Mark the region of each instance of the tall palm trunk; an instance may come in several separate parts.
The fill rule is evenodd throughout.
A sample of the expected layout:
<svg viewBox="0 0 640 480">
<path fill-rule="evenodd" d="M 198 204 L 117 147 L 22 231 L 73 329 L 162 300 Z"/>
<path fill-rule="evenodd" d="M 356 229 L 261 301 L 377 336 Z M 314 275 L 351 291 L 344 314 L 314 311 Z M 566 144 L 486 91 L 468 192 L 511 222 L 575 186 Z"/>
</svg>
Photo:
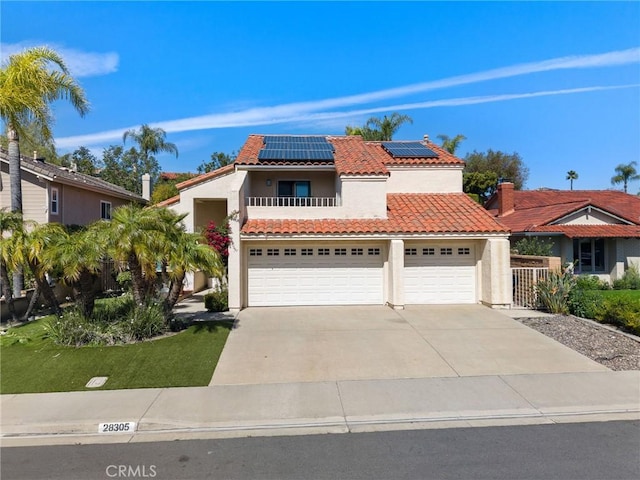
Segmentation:
<svg viewBox="0 0 640 480">
<path fill-rule="evenodd" d="M 0 294 L 4 295 L 8 310 L 10 315 L 13 322 L 18 322 L 18 317 L 15 311 L 15 306 L 11 289 L 11 285 L 8 272 L 6 266 L 4 262 L 0 261 L 0 281 L 2 288 Z"/>
<path fill-rule="evenodd" d="M 88 269 L 83 269 L 80 274 L 79 281 L 74 286 L 74 293 L 76 297 L 76 301 L 84 317 L 87 318 L 91 317 L 95 306 L 94 276 Z"/>
<path fill-rule="evenodd" d="M 168 322 L 171 318 L 171 314 L 173 309 L 179 298 L 182 291 L 185 275 L 184 273 L 173 279 L 170 285 L 168 294 L 167 295 L 163 302 L 163 313 L 166 321 Z"/>
<path fill-rule="evenodd" d="M 21 164 L 19 142 L 19 136 L 16 130 L 12 125 L 8 125 L 7 131 L 8 143 L 9 171 L 10 176 L 11 206 L 11 211 L 22 213 L 23 208 L 22 201 L 21 174 Z M 13 272 L 13 298 L 20 298 L 24 287 L 24 277 L 21 266 Z"/>
<path fill-rule="evenodd" d="M 129 260 L 128 262 L 131 273 L 132 287 L 133 298 L 136 305 L 142 305 L 146 298 L 145 294 L 148 289 L 142 270 L 142 268 L 135 254 L 129 254 Z"/>
<path fill-rule="evenodd" d="M 29 318 L 41 293 L 40 286 L 39 284 L 36 284 L 36 287 L 32 295 L 22 320 L 26 322 Z"/>
<path fill-rule="evenodd" d="M 45 300 L 53 310 L 57 316 L 62 316 L 62 311 L 58 301 L 53 290 L 45 277 L 40 275 L 38 271 L 39 270 L 38 263 L 30 262 L 29 266 L 34 276 L 36 282 L 37 288 L 42 294 Z"/>
</svg>

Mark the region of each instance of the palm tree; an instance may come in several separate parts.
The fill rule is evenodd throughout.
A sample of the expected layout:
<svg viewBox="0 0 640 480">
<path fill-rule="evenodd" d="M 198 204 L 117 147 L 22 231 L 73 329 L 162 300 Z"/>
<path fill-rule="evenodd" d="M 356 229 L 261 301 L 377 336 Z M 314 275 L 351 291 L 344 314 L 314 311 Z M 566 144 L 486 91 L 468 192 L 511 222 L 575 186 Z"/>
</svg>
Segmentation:
<svg viewBox="0 0 640 480">
<path fill-rule="evenodd" d="M 156 269 L 165 248 L 169 247 L 163 240 L 166 227 L 158 217 L 156 209 L 144 209 L 137 205 L 131 204 L 117 208 L 113 211 L 108 234 L 110 238 L 108 253 L 116 262 L 127 265 L 131 274 L 133 298 L 137 306 L 147 304 L 155 289 Z"/>
<path fill-rule="evenodd" d="M 177 302 L 182 291 L 185 275 L 189 271 L 203 270 L 211 276 L 222 278 L 225 269 L 220 256 L 214 249 L 204 243 L 203 235 L 186 233 L 182 228 L 176 228 L 170 239 L 171 243 L 164 260 L 170 281 L 168 295 L 163 301 L 163 311 L 166 319 L 170 318 L 172 309 Z M 174 214 L 175 220 L 179 217 Z"/>
<path fill-rule="evenodd" d="M 466 136 L 459 134 L 452 138 L 444 134 L 440 134 L 436 137 L 442 141 L 442 146 L 445 150 L 454 155 L 457 149 L 462 141 L 466 140 Z"/>
<path fill-rule="evenodd" d="M 86 228 L 70 234 L 66 233 L 49 252 L 51 256 L 62 269 L 62 278 L 64 282 L 72 287 L 77 305 L 85 318 L 89 318 L 93 312 L 96 298 L 94 286 L 95 277 L 100 271 L 102 267 L 108 240 L 107 232 L 108 222 L 99 221 Z"/>
<path fill-rule="evenodd" d="M 624 187 L 624 192 L 627 193 L 628 181 L 640 180 L 640 176 L 637 172 L 635 167 L 638 163 L 635 161 L 633 161 L 628 164 L 619 164 L 615 169 L 617 174 L 611 178 L 611 182 L 613 185 L 623 183 Z"/>
<path fill-rule="evenodd" d="M 48 253 L 64 234 L 64 229 L 61 225 L 53 223 L 49 224 L 38 224 L 34 222 L 23 222 L 20 226 L 13 229 L 11 236 L 3 241 L 3 260 L 7 261 L 7 266 L 14 271 L 19 267 L 27 267 L 33 275 L 36 283 L 36 288 L 24 318 L 27 319 L 40 293 L 58 316 L 61 312 L 59 303 L 45 275 L 55 266 L 55 257 Z"/>
<path fill-rule="evenodd" d="M 153 128 L 146 124 L 143 124 L 138 132 L 134 129 L 125 131 L 123 135 L 123 144 L 129 137 L 138 144 L 139 150 L 146 167 L 150 161 L 156 160 L 152 154 L 157 154 L 161 152 L 165 152 L 175 154 L 176 158 L 178 157 L 178 150 L 175 144 L 170 142 L 166 142 L 166 132 L 161 128 Z"/>
<path fill-rule="evenodd" d="M 205 240 L 199 235 L 186 233 L 182 222 L 186 215 L 162 208 L 142 208 L 136 205 L 129 205 L 115 209 L 109 227 L 109 253 L 115 261 L 126 263 L 131 273 L 133 297 L 136 305 L 145 305 L 155 298 L 157 293 L 156 280 L 158 266 L 162 266 L 163 275 L 169 284 L 169 293 L 163 301 L 164 317 L 168 320 L 181 292 L 186 272 L 200 269 L 218 275 L 222 275 L 224 268 L 218 254 L 206 244 L 200 244 Z"/>
<path fill-rule="evenodd" d="M 44 141 L 52 138 L 51 128 L 53 120 L 50 104 L 59 99 L 69 100 L 78 113 L 83 117 L 89 107 L 84 92 L 71 75 L 62 58 L 52 49 L 45 47 L 35 47 L 10 56 L 6 62 L 0 69 L 0 116 L 7 129 L 11 200 L 11 211 L 22 212 L 22 199 L 19 138 L 21 134 L 27 136 L 26 126 L 33 122 Z M 23 277 L 19 272 L 14 278 L 14 296 L 19 296 L 23 285 Z"/>
<path fill-rule="evenodd" d="M 571 170 L 567 172 L 566 180 L 570 180 L 570 189 L 573 190 L 573 181 L 578 179 L 579 177 L 578 173 L 573 170 Z"/>
<path fill-rule="evenodd" d="M 15 230 L 22 228 L 22 215 L 16 212 L 12 212 L 2 209 L 0 212 L 0 283 L 1 287 L 0 291 L 0 295 L 4 295 L 8 310 L 14 322 L 18 321 L 14 305 L 8 266 L 11 260 L 11 253 L 9 249 L 10 244 L 7 236 L 5 239 L 5 234 L 10 233 Z"/>
<path fill-rule="evenodd" d="M 402 115 L 398 113 L 393 113 L 389 118 L 385 115 L 382 119 L 375 117 L 369 118 L 365 124 L 361 127 L 346 126 L 345 131 L 345 135 L 360 135 L 364 140 L 371 141 L 391 141 L 393 136 L 403 123 L 413 123 L 412 118 L 406 115 Z"/>
<path fill-rule="evenodd" d="M 407 123 L 413 123 L 413 119 L 411 117 L 394 112 L 390 117 L 385 116 L 381 119 L 374 117 L 371 118 L 366 122 L 365 127 L 379 131 L 381 136 L 380 140 L 385 141 L 391 141 L 394 134 L 395 134 L 402 124 Z"/>
</svg>

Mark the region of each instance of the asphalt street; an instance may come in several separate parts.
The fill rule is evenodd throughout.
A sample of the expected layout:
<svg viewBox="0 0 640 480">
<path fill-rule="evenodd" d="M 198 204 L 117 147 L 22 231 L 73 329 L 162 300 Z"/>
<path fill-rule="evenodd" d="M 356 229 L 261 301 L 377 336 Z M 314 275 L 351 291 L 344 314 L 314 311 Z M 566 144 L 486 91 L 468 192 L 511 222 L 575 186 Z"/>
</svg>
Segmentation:
<svg viewBox="0 0 640 480">
<path fill-rule="evenodd" d="M 290 436 L 118 444 L 2 448 L 0 477 L 4 480 L 24 479 L 83 480 L 119 478 L 192 479 L 497 479 L 640 479 L 640 421 L 627 421 L 502 427 L 466 428 L 330 435 Z"/>
</svg>

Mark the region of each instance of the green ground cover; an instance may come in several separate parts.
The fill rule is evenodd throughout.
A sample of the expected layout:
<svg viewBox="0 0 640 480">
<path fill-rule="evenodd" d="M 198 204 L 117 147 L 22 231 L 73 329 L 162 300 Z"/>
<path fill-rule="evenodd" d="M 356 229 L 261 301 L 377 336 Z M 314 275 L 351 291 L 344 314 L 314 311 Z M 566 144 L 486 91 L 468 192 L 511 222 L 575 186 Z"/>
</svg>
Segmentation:
<svg viewBox="0 0 640 480">
<path fill-rule="evenodd" d="M 94 376 L 105 376 L 110 377 L 101 390 L 160 387 L 208 386 L 233 322 L 204 322 L 193 325 L 182 332 L 154 340 L 118 346 L 91 346 L 76 348 L 55 345 L 47 336 L 44 326 L 47 319 L 41 319 L 24 325 L 10 328 L 0 339 L 0 394 L 53 392 L 90 390 L 84 386 Z"/>
</svg>

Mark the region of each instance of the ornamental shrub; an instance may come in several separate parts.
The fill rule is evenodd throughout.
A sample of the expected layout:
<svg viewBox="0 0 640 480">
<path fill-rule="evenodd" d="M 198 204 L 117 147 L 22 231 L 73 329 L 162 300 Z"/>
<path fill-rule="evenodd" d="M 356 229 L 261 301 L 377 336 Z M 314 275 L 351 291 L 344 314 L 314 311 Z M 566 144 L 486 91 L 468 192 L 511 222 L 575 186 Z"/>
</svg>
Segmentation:
<svg viewBox="0 0 640 480">
<path fill-rule="evenodd" d="M 208 311 L 213 312 L 223 312 L 228 310 L 228 289 L 226 286 L 222 286 L 204 296 L 205 307 Z"/>
<path fill-rule="evenodd" d="M 640 289 L 640 272 L 636 264 L 630 264 L 629 266 L 621 278 L 613 282 L 613 288 L 617 290 L 636 290 Z"/>
<path fill-rule="evenodd" d="M 209 246 L 213 248 L 218 252 L 225 267 L 227 267 L 228 263 L 229 248 L 231 244 L 230 229 L 228 219 L 225 219 L 222 225 L 216 226 L 214 221 L 210 221 L 204 232 L 205 237 Z"/>
<path fill-rule="evenodd" d="M 551 271 L 546 279 L 538 281 L 535 288 L 539 304 L 548 311 L 555 314 L 569 314 L 569 296 L 571 291 L 575 286 L 576 282 L 574 276 L 569 272 Z"/>
<path fill-rule="evenodd" d="M 601 280 L 595 275 L 579 275 L 576 280 L 576 288 L 583 290 L 607 290 L 611 288 L 608 282 Z"/>
</svg>

